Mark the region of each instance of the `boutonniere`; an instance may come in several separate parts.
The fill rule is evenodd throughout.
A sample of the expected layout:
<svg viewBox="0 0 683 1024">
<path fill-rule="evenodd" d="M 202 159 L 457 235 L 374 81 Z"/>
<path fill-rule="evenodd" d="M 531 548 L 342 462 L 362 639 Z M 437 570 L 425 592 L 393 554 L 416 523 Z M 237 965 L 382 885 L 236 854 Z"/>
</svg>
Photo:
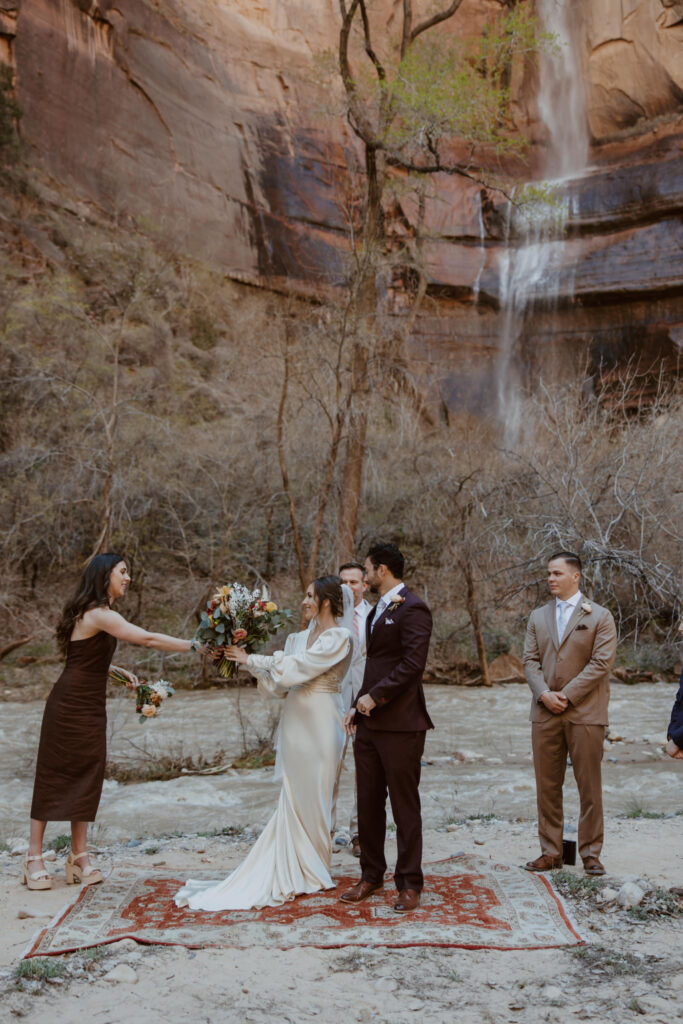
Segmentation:
<svg viewBox="0 0 683 1024">
<path fill-rule="evenodd" d="M 592 610 L 592 606 L 588 600 L 582 601 L 580 606 L 582 611 L 587 614 L 590 614 Z"/>
<path fill-rule="evenodd" d="M 391 604 L 387 607 L 387 613 L 390 614 L 396 611 L 405 601 L 404 597 L 398 596 L 393 599 Z"/>
</svg>

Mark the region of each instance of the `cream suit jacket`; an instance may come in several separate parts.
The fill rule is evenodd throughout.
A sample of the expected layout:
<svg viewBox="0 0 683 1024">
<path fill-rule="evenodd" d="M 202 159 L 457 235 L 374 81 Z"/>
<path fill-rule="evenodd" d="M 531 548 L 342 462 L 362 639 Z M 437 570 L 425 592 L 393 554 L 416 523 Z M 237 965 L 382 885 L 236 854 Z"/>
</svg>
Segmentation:
<svg viewBox="0 0 683 1024">
<path fill-rule="evenodd" d="M 558 642 L 555 600 L 532 612 L 528 623 L 523 656 L 526 678 L 532 692 L 530 721 L 534 722 L 543 721 L 555 716 L 537 700 L 545 690 L 561 691 L 567 696 L 569 703 L 562 716 L 575 723 L 598 725 L 608 725 L 609 680 L 616 653 L 617 635 L 613 617 L 608 610 L 582 597 L 569 619 L 562 641 Z M 587 602 L 591 607 L 590 612 L 584 611 L 581 606 Z"/>
</svg>

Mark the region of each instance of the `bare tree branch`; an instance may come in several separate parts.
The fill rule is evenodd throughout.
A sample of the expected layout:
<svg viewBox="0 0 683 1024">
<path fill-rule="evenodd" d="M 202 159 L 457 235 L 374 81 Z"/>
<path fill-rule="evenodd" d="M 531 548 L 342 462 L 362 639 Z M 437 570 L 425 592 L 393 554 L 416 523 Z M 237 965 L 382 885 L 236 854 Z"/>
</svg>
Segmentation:
<svg viewBox="0 0 683 1024">
<path fill-rule="evenodd" d="M 452 2 L 446 10 L 437 13 L 420 23 L 411 31 L 410 38 L 411 43 L 420 35 L 434 26 L 451 18 L 457 11 L 464 0 L 452 0 Z"/>
</svg>

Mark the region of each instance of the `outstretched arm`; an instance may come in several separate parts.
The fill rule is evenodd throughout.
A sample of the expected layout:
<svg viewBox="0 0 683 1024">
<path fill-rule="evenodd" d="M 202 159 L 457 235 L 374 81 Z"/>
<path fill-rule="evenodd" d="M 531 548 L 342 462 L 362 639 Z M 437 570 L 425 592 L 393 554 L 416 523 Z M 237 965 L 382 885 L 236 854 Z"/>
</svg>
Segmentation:
<svg viewBox="0 0 683 1024">
<path fill-rule="evenodd" d="M 126 642 L 153 649 L 177 652 L 187 652 L 191 650 L 191 641 L 159 633 L 152 633 L 130 623 L 117 612 L 112 609 L 97 608 L 91 610 L 87 613 L 89 622 L 98 629 Z"/>
</svg>

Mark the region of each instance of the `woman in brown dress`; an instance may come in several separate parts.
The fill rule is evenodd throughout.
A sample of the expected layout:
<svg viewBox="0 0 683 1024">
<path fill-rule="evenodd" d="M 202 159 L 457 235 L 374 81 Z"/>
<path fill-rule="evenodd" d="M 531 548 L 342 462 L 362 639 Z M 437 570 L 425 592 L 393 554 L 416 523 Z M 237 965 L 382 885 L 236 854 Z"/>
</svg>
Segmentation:
<svg viewBox="0 0 683 1024">
<path fill-rule="evenodd" d="M 101 794 L 106 760 L 106 719 L 105 696 L 108 673 L 118 639 L 161 651 L 187 652 L 194 648 L 194 642 L 148 631 L 129 623 L 110 606 L 124 595 L 130 582 L 126 561 L 119 554 L 109 553 L 95 556 L 85 569 L 74 597 L 65 606 L 56 631 L 58 645 L 67 662 L 48 698 L 42 723 L 31 812 L 29 853 L 24 868 L 22 881 L 31 889 L 50 889 L 53 882 L 42 861 L 42 842 L 47 821 L 69 820 L 71 824 L 72 848 L 66 863 L 67 883 L 79 881 L 89 884 L 102 881 L 101 872 L 90 864 L 86 844 L 88 823 L 95 820 Z M 136 677 L 129 673 L 131 686 L 137 685 Z"/>
</svg>

